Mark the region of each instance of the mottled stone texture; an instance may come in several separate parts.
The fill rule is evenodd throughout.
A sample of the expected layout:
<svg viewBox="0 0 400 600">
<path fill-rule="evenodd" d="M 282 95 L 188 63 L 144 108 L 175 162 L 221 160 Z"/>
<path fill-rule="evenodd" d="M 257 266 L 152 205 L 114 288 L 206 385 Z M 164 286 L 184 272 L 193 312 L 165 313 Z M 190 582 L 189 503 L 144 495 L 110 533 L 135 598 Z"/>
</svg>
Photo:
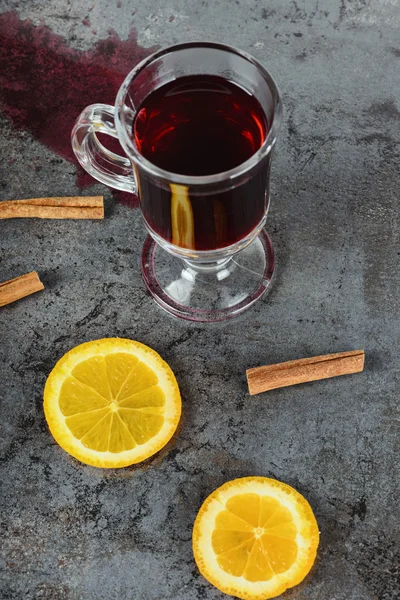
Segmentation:
<svg viewBox="0 0 400 600">
<path fill-rule="evenodd" d="M 47 290 L 0 310 L 1 486 L 1 600 L 215 600 L 224 598 L 199 575 L 191 555 L 191 528 L 200 503 L 215 487 L 232 478 L 252 474 L 272 476 L 295 486 L 312 503 L 321 529 L 321 543 L 317 563 L 306 582 L 284 597 L 294 600 L 394 600 L 399 597 L 399 339 L 399 108 L 400 4 L 394 0 L 309 0 L 301 1 L 263 0 L 164 1 L 2 0 L 0 29 L 7 40 L 10 12 L 36 63 L 37 84 L 27 82 L 19 60 L 11 70 L 5 45 L 0 72 L 3 81 L 0 150 L 0 200 L 53 195 L 84 193 L 104 193 L 108 215 L 104 222 L 0 221 L 0 281 L 37 269 Z M 272 205 L 268 225 L 277 251 L 278 275 L 272 293 L 241 318 L 226 324 L 204 326 L 175 321 L 162 312 L 145 292 L 138 267 L 144 232 L 139 212 L 123 203 L 103 186 L 79 177 L 68 151 L 67 127 L 61 128 L 60 105 L 67 113 L 69 102 L 54 104 L 70 91 L 62 89 L 72 78 L 52 71 L 55 87 L 43 75 L 47 48 L 75 64 L 120 70 L 127 60 L 120 48 L 132 48 L 132 61 L 151 47 L 200 38 L 236 44 L 261 60 L 278 80 L 285 105 L 285 120 L 276 151 L 272 180 Z M 53 442 L 43 417 L 42 396 L 45 379 L 58 358 L 75 344 L 107 335 L 135 338 L 157 349 L 175 371 L 182 391 L 184 411 L 180 431 L 166 452 L 144 467 L 112 471 L 97 470 L 75 462 Z M 299 357 L 365 347 L 365 373 L 276 391 L 252 398 L 247 394 L 244 374 L 247 367 Z M 30 92 L 37 126 L 29 126 L 23 109 Z M 95 89 L 81 98 L 103 101 Z M 36 110 L 48 110 L 48 123 Z M 12 110 L 12 90 L 19 113 Z"/>
</svg>

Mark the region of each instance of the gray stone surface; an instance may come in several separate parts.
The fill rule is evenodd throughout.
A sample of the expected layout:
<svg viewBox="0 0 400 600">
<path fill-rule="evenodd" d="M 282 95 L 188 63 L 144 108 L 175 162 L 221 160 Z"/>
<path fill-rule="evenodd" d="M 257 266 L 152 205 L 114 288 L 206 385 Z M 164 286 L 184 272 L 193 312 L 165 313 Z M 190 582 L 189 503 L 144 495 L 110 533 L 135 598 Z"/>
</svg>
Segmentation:
<svg viewBox="0 0 400 600">
<path fill-rule="evenodd" d="M 105 193 L 108 217 L 102 222 L 0 220 L 0 282 L 37 268 L 47 290 L 0 310 L 1 488 L 1 599 L 92 600 L 216 600 L 224 597 L 199 575 L 191 555 L 191 529 L 197 510 L 206 496 L 219 485 L 234 477 L 257 474 L 275 477 L 294 486 L 311 501 L 321 529 L 321 542 L 316 565 L 306 582 L 285 596 L 294 600 L 394 600 L 399 597 L 399 358 L 399 108 L 400 4 L 394 0 L 308 0 L 296 2 L 240 0 L 142 2 L 2 0 L 0 12 L 16 9 L 21 18 L 44 23 L 78 50 L 87 50 L 112 27 L 123 40 L 134 26 L 142 47 L 206 38 L 235 44 L 260 59 L 277 78 L 285 105 L 285 121 L 277 147 L 272 177 L 272 205 L 268 225 L 276 247 L 279 273 L 272 293 L 243 316 L 226 324 L 205 326 L 176 321 L 162 312 L 145 292 L 138 267 L 144 231 L 139 212 L 116 203 L 109 190 L 96 183 L 84 193 Z M 181 429 L 165 454 L 143 467 L 104 472 L 78 463 L 56 446 L 43 419 L 42 396 L 45 379 L 58 358 L 75 344 L 107 335 L 135 338 L 153 347 L 171 364 L 180 384 L 184 406 Z M 76 166 L 63 159 L 51 162 L 55 155 L 29 133 L 15 129 L 2 115 L 0 145 L 0 199 L 79 194 L 75 181 Z M 357 348 L 366 349 L 365 373 L 281 390 L 254 397 L 247 395 L 244 374 L 247 367 L 294 358 Z M 91 28 L 81 23 L 89 14 Z"/>
</svg>

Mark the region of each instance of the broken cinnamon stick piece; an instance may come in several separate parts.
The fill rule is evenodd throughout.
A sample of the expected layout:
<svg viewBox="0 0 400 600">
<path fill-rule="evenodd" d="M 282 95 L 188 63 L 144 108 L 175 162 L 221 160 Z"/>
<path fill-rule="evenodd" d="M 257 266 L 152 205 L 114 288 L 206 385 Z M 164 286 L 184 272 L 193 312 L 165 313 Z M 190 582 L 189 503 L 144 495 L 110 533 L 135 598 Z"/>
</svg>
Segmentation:
<svg viewBox="0 0 400 600">
<path fill-rule="evenodd" d="M 251 395 L 279 388 L 333 377 L 343 375 L 355 373 L 363 371 L 365 354 L 363 350 L 344 352 L 294 360 L 276 364 L 248 369 L 246 373 L 249 391 Z"/>
<path fill-rule="evenodd" d="M 33 218 L 56 219 L 104 219 L 104 211 L 103 196 L 94 196 L 92 197 L 66 197 L 40 198 L 6 201 L 0 202 L 0 219 L 19 218 L 24 218 L 28 217 Z"/>
<path fill-rule="evenodd" d="M 8 304 L 34 293 L 44 289 L 43 283 L 41 282 L 37 273 L 34 271 L 24 275 L 2 283 L 0 283 L 0 307 Z"/>
</svg>

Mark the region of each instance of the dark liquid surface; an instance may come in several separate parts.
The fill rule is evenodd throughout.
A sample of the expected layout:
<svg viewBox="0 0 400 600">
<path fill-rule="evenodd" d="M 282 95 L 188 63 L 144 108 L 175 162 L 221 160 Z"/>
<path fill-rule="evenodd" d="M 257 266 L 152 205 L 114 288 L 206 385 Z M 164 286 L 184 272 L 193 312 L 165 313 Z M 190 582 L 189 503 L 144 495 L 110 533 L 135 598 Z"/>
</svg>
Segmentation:
<svg viewBox="0 0 400 600">
<path fill-rule="evenodd" d="M 220 77 L 196 75 L 180 78 L 163 86 L 151 93 L 140 107 L 134 125 L 134 141 L 141 154 L 156 166 L 173 173 L 191 176 L 205 176 L 222 172 L 235 168 L 251 157 L 262 146 L 269 127 L 264 112 L 258 101 L 239 86 Z M 170 186 L 170 190 L 160 187 L 149 177 L 139 171 L 140 197 L 142 210 L 147 223 L 159 236 L 178 246 L 200 250 L 210 250 L 231 245 L 249 234 L 261 221 L 265 213 L 268 196 L 268 179 L 269 159 L 266 159 L 255 175 L 238 187 L 222 192 L 197 195 L 196 191 L 186 186 Z"/>
<path fill-rule="evenodd" d="M 217 76 L 194 75 L 180 78 L 161 87 L 148 96 L 138 112 L 135 122 L 135 142 L 142 155 L 157 166 L 174 173 L 195 176 L 204 176 L 229 170 L 243 163 L 259 149 L 265 138 L 267 126 L 264 113 L 257 99 L 237 85 Z"/>
</svg>

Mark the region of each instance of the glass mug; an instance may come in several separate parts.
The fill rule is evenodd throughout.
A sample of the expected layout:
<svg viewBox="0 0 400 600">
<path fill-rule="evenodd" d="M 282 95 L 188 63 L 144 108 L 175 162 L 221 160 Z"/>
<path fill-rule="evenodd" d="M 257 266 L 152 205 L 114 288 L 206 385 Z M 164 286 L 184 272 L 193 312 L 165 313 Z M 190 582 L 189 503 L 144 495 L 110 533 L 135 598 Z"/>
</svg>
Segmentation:
<svg viewBox="0 0 400 600">
<path fill-rule="evenodd" d="M 72 146 L 78 161 L 89 174 L 106 185 L 138 195 L 145 225 L 149 233 L 142 250 L 142 275 L 148 290 L 161 307 L 176 316 L 198 322 L 221 321 L 240 313 L 252 305 L 269 288 L 274 270 L 274 254 L 271 241 L 264 229 L 269 203 L 269 186 L 271 155 L 281 124 L 282 108 L 278 90 L 271 76 L 253 57 L 232 47 L 215 43 L 193 43 L 177 45 L 158 51 L 141 62 L 128 75 L 119 90 L 114 107 L 102 104 L 89 105 L 79 117 L 72 132 Z M 189 90 L 193 76 L 202 76 L 205 82 L 211 81 L 214 92 L 224 80 L 231 96 L 227 96 L 231 113 L 222 116 L 228 132 L 231 124 L 236 127 L 237 113 L 247 120 L 246 105 L 238 106 L 231 86 L 258 106 L 266 122 L 259 145 L 242 163 L 221 172 L 196 173 L 184 174 L 158 166 L 139 150 L 136 118 L 151 95 L 162 86 L 181 80 Z M 224 154 L 240 153 L 241 139 L 234 141 L 227 137 L 225 146 L 213 145 L 212 124 L 203 123 L 204 136 L 211 132 L 211 143 L 205 148 L 193 147 L 193 161 L 210 162 L 217 155 L 219 165 Z M 96 135 L 100 133 L 117 138 L 127 156 L 120 156 L 105 148 Z M 184 118 L 185 124 L 203 114 L 202 107 Z M 204 106 L 207 115 L 207 99 L 218 100 L 223 96 L 205 97 Z M 186 102 L 184 110 L 191 110 L 186 96 L 180 96 Z M 245 127 L 241 133 L 245 138 L 250 135 Z M 166 147 L 167 164 L 172 163 Z M 253 122 L 261 127 L 255 115 Z M 176 119 L 175 110 L 169 117 Z M 173 95 L 166 101 L 174 101 Z"/>
</svg>

